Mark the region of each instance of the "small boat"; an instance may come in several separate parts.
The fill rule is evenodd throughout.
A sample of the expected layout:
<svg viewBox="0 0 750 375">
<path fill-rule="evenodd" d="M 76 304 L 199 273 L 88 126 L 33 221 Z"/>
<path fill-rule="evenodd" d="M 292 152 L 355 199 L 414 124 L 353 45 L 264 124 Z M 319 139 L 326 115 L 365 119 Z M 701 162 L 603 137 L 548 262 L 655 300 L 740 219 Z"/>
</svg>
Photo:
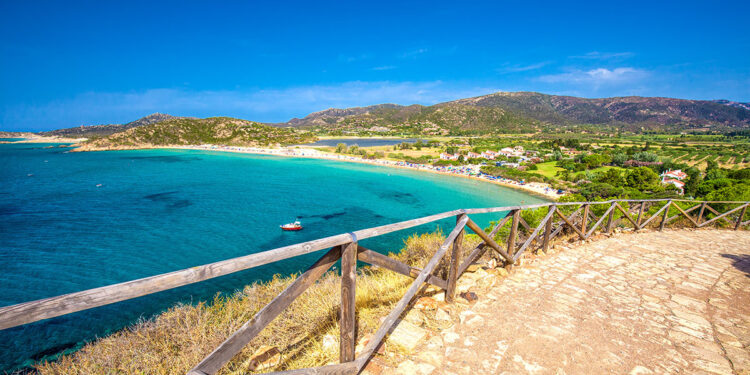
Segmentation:
<svg viewBox="0 0 750 375">
<path fill-rule="evenodd" d="M 303 229 L 303 227 L 298 219 L 294 223 L 290 223 L 282 225 L 279 227 L 284 231 L 298 231 Z"/>
</svg>

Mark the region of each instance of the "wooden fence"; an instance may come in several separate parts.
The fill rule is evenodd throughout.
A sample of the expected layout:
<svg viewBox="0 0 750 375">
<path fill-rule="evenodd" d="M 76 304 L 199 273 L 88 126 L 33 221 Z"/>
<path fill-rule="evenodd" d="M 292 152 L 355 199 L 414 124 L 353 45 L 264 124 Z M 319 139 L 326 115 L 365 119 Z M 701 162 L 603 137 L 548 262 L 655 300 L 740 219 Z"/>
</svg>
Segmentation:
<svg viewBox="0 0 750 375">
<path fill-rule="evenodd" d="M 361 371 L 422 286 L 427 283 L 446 290 L 446 301 L 453 302 L 458 278 L 490 248 L 506 265 L 514 265 L 524 253 L 531 249 L 547 250 L 551 241 L 563 232 L 586 240 L 597 231 L 609 233 L 616 226 L 625 226 L 637 231 L 647 227 L 662 229 L 671 222 L 696 227 L 719 225 L 737 230 L 750 224 L 750 220 L 743 221 L 750 202 L 696 201 L 673 199 L 651 200 L 613 200 L 598 202 L 547 203 L 518 206 L 457 210 L 329 237 L 132 281 L 0 308 L 0 330 L 138 297 L 190 284 L 306 254 L 328 249 L 323 255 L 283 291 L 190 371 L 189 375 L 207 375 L 216 373 L 310 286 L 341 259 L 340 363 L 321 367 L 286 371 L 276 374 L 354 374 Z M 355 305 L 356 265 L 358 260 L 414 278 L 411 285 L 383 322 L 359 356 L 355 358 Z M 433 222 L 451 217 L 456 217 L 456 224 L 437 251 L 422 269 L 414 268 L 397 260 L 358 245 L 358 241 Z M 483 240 L 464 260 L 459 259 L 465 226 Z M 480 227 L 468 215 L 484 213 L 504 214 L 488 234 Z M 447 280 L 433 275 L 438 264 L 449 250 L 451 254 Z M 532 211 L 546 214 L 533 229 L 524 218 L 522 213 Z"/>
</svg>

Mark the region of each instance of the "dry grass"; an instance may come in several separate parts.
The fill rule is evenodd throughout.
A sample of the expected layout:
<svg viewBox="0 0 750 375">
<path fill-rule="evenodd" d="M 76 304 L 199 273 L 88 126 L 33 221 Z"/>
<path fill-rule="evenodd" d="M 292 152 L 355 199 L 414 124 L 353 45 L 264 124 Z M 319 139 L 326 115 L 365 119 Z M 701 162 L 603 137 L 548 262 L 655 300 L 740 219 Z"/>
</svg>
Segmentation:
<svg viewBox="0 0 750 375">
<path fill-rule="evenodd" d="M 178 305 L 155 317 L 87 345 L 78 352 L 62 357 L 56 361 L 39 364 L 36 369 L 42 374 L 174 374 L 185 373 L 200 361 L 293 281 L 294 277 L 275 276 L 270 282 L 252 284 L 230 297 L 216 297 L 212 302 L 193 305 Z M 282 352 L 281 363 L 273 371 L 318 366 L 338 362 L 338 313 L 340 297 L 340 279 L 337 273 L 329 272 L 310 288 L 253 340 L 221 370 L 219 374 L 232 374 L 249 373 L 249 357 L 263 345 L 275 346 Z M 359 269 L 356 287 L 357 324 L 358 338 L 374 332 L 380 324 L 380 318 L 385 316 L 404 293 L 413 279 L 371 266 Z M 433 255 L 444 239 L 443 233 L 437 233 L 409 237 L 402 252 L 391 256 L 419 268 Z M 465 254 L 479 241 L 468 235 L 463 250 Z M 327 334 L 336 339 L 336 345 L 323 346 L 323 339 Z M 445 275 L 448 262 L 444 258 L 436 274 Z"/>
</svg>

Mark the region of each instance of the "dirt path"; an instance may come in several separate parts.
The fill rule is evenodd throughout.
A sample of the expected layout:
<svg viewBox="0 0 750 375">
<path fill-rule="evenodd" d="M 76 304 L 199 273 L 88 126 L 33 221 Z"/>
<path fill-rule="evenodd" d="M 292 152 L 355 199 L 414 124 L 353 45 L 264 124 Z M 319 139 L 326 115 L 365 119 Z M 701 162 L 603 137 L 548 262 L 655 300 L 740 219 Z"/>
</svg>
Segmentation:
<svg viewBox="0 0 750 375">
<path fill-rule="evenodd" d="M 750 232 L 718 230 L 677 230 L 618 235 L 567 248 L 559 246 L 549 254 L 516 268 L 505 278 L 500 278 L 483 287 L 468 278 L 463 288 L 477 292 L 478 301 L 451 312 L 455 325 L 441 331 L 434 331 L 416 350 L 400 359 L 396 367 L 383 369 L 382 373 L 485 374 L 646 374 L 657 373 L 706 374 L 750 374 Z"/>
</svg>

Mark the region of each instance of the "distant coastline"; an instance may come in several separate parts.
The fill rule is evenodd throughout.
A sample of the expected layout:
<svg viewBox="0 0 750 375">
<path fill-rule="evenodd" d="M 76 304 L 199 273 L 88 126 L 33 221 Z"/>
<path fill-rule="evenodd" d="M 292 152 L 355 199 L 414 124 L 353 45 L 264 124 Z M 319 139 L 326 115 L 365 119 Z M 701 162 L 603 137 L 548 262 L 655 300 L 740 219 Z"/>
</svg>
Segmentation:
<svg viewBox="0 0 750 375">
<path fill-rule="evenodd" d="M 491 179 L 468 174 L 468 168 L 454 168 L 436 167 L 382 159 L 375 159 L 369 160 L 341 154 L 324 153 L 310 147 L 295 147 L 275 148 L 203 145 L 174 145 L 170 146 L 144 146 L 122 147 L 103 149 L 81 147 L 71 150 L 75 152 L 100 151 L 135 150 L 146 149 L 179 149 L 266 155 L 277 156 L 332 160 L 381 166 L 441 174 L 451 176 L 467 178 L 490 183 L 523 191 L 550 200 L 557 200 L 561 195 L 557 194 L 556 190 L 543 183 L 529 183 L 521 184 L 515 181 L 507 179 Z"/>
</svg>

